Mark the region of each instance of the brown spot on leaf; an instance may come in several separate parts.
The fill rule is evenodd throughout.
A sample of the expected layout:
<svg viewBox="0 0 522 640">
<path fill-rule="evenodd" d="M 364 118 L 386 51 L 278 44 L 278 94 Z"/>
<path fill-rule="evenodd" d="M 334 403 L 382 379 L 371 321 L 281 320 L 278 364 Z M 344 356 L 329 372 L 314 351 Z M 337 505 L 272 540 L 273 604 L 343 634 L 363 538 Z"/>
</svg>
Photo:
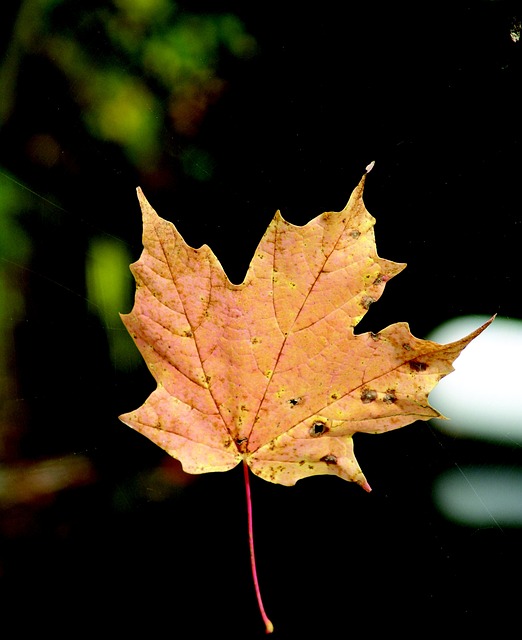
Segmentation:
<svg viewBox="0 0 522 640">
<path fill-rule="evenodd" d="M 388 389 L 385 393 L 383 397 L 383 402 L 390 404 L 394 404 L 397 400 L 396 393 L 394 389 Z"/>
<path fill-rule="evenodd" d="M 318 437 L 322 435 L 328 431 L 329 429 L 324 421 L 315 421 L 310 428 L 309 433 L 311 437 Z"/>
<path fill-rule="evenodd" d="M 337 400 L 339 397 L 340 396 L 336 393 L 332 393 L 330 397 L 331 397 L 332 400 Z"/>
<path fill-rule="evenodd" d="M 241 453 L 246 453 L 246 450 L 248 442 L 248 438 L 244 437 L 240 438 L 236 438 L 235 443 L 238 449 Z"/>
<path fill-rule="evenodd" d="M 361 233 L 360 231 L 355 229 L 350 232 L 350 236 L 354 239 L 358 239 L 360 237 Z"/>
<path fill-rule="evenodd" d="M 365 388 L 361 391 L 361 401 L 365 404 L 371 403 L 372 402 L 376 400 L 378 395 L 376 391 L 371 389 Z"/>
<path fill-rule="evenodd" d="M 405 343 L 403 343 L 402 347 L 407 351 L 411 351 L 412 349 L 412 348 L 409 344 Z"/>
<path fill-rule="evenodd" d="M 409 364 L 412 370 L 417 372 L 421 372 L 425 371 L 428 367 L 426 363 L 414 360 L 411 360 Z"/>
<path fill-rule="evenodd" d="M 185 330 L 184 332 L 184 336 L 190 338 L 194 337 L 193 336 L 193 334 L 191 330 Z"/>
<path fill-rule="evenodd" d="M 361 304 L 367 311 L 369 308 L 376 300 L 370 296 L 364 296 L 361 300 Z"/>
<path fill-rule="evenodd" d="M 328 465 L 333 465 L 337 464 L 337 458 L 335 455 L 331 454 L 326 454 L 328 455 L 323 456 L 320 460 Z"/>
<path fill-rule="evenodd" d="M 293 407 L 301 403 L 302 402 L 302 398 L 300 397 L 289 399 L 288 402 L 292 408 Z"/>
</svg>

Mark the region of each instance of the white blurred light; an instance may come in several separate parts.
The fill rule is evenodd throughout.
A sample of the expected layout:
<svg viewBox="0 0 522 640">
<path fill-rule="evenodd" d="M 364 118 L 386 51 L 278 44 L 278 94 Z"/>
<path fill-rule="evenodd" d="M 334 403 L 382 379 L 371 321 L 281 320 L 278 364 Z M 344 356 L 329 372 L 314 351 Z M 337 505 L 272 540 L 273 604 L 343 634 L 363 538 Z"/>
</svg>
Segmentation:
<svg viewBox="0 0 522 640">
<path fill-rule="evenodd" d="M 522 321 L 497 316 L 491 325 L 468 345 L 454 363 L 455 371 L 440 381 L 430 395 L 430 404 L 444 415 L 449 421 L 434 419 L 431 423 L 439 429 L 456 436 L 479 438 L 511 445 L 522 443 Z M 488 318 L 484 316 L 465 316 L 443 323 L 426 338 L 444 344 L 460 339 L 484 323 Z"/>
<path fill-rule="evenodd" d="M 452 469 L 440 474 L 433 486 L 433 499 L 436 506 L 446 518 L 463 525 L 481 527 L 485 526 L 522 527 L 522 468 L 471 466 Z"/>
</svg>

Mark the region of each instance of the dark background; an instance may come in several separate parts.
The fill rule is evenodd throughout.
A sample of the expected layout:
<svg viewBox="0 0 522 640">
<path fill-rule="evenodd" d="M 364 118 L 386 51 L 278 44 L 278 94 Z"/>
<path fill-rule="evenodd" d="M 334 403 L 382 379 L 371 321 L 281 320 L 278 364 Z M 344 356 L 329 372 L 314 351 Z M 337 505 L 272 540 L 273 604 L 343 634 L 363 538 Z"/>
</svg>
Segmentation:
<svg viewBox="0 0 522 640">
<path fill-rule="evenodd" d="M 91 238 L 102 236 L 123 244 L 134 261 L 141 252 L 141 221 L 135 191 L 139 184 L 159 214 L 173 221 L 191 246 L 211 245 L 232 281 L 241 282 L 255 248 L 277 208 L 294 224 L 303 224 L 325 210 L 341 210 L 370 160 L 377 161 L 366 183 L 365 202 L 377 220 L 376 233 L 379 256 L 408 264 L 365 318 L 359 329 L 376 331 L 395 321 L 408 321 L 415 336 L 422 337 L 446 319 L 470 313 L 521 318 L 519 256 L 521 238 L 521 54 L 519 2 L 457 2 L 377 3 L 190 2 L 177 7 L 194 15 L 233 13 L 257 43 L 256 52 L 239 59 L 223 51 L 215 70 L 227 86 L 206 109 L 195 130 L 181 130 L 166 118 L 158 130 L 162 148 L 153 167 L 131 161 L 120 145 L 93 135 L 84 124 L 79 90 L 37 41 L 24 44 L 15 71 L 0 132 L 0 164 L 5 180 L 26 198 L 15 220 L 31 247 L 25 259 L 2 255 L 4 271 L 23 295 L 24 306 L 7 335 L 8 355 L 1 464 L 6 478 L 15 481 L 21 496 L 0 501 L 0 572 L 2 624 L 70 637 L 79 629 L 128 635 L 144 624 L 148 636 L 257 638 L 263 635 L 250 574 L 242 470 L 188 478 L 155 446 L 120 423 L 117 416 L 140 405 L 155 386 L 144 364 L 126 368 L 111 362 L 107 329 L 88 305 L 84 268 Z M 258 570 L 266 608 L 280 639 L 396 633 L 420 637 L 433 630 L 468 630 L 492 621 L 500 635 L 519 621 L 520 530 L 495 525 L 475 529 L 446 521 L 431 502 L 431 483 L 442 470 L 471 463 L 516 464 L 520 451 L 450 437 L 424 422 L 386 435 L 355 437 L 356 455 L 374 492 L 328 477 L 309 478 L 290 489 L 252 478 Z M 97 23 L 89 20 L 104 3 L 62 1 L 32 33 L 76 33 L 100 67 L 115 57 Z M 22 490 L 38 462 L 77 459 L 86 467 L 59 491 Z M 4 68 L 13 62 L 17 14 L 32 3 L 2 8 Z M 60 149 L 54 162 L 33 151 L 42 134 Z M 126 58 L 127 73 L 141 72 Z M 185 162 L 194 148 L 195 165 Z M 169 96 L 157 89 L 160 102 Z"/>
</svg>

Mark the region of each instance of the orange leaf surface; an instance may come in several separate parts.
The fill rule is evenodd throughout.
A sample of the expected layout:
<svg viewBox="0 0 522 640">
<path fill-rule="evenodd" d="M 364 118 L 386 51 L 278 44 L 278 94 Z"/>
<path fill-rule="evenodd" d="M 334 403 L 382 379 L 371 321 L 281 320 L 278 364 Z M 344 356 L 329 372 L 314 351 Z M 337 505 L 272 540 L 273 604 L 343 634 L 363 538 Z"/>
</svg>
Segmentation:
<svg viewBox="0 0 522 640">
<path fill-rule="evenodd" d="M 213 252 L 205 245 L 198 249 L 188 246 L 173 224 L 158 216 L 139 188 L 138 195 L 143 216 L 143 254 L 131 267 L 137 286 L 133 310 L 122 317 L 158 385 L 142 406 L 119 417 L 123 422 L 146 436 L 182 463 L 185 472 L 196 473 L 230 470 L 243 460 L 261 479 L 292 486 L 298 479 L 319 474 L 333 474 L 371 490 L 352 451 L 355 432 L 382 433 L 414 422 L 443 416 L 428 403 L 428 396 L 439 380 L 453 370 L 452 364 L 467 344 L 486 328 L 493 318 L 469 335 L 446 346 L 413 337 L 406 322 L 395 323 L 377 333 L 354 334 L 354 329 L 371 305 L 381 297 L 387 281 L 407 266 L 377 256 L 373 220 L 363 202 L 364 175 L 343 211 L 323 213 L 304 226 L 291 225 L 277 212 L 258 246 L 242 285 L 231 284 Z"/>
</svg>

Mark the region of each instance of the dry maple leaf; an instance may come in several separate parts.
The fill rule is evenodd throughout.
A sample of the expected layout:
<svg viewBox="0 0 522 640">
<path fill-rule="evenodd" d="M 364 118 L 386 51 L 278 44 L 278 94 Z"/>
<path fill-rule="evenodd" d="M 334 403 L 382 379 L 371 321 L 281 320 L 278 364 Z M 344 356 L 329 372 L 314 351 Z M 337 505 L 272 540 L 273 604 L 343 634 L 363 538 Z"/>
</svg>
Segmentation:
<svg viewBox="0 0 522 640">
<path fill-rule="evenodd" d="M 375 222 L 362 201 L 365 173 L 342 212 L 326 212 L 302 227 L 290 224 L 277 212 L 260 242 L 242 285 L 231 284 L 209 246 L 194 249 L 187 245 L 173 224 L 159 217 L 138 188 L 138 195 L 143 215 L 143 254 L 131 267 L 137 286 L 133 310 L 121 317 L 157 382 L 157 388 L 140 408 L 119 417 L 124 423 L 143 434 L 181 462 L 186 473 L 227 471 L 243 461 L 262 479 L 288 486 L 309 475 L 332 474 L 370 488 L 354 456 L 352 435 L 357 432 L 380 433 L 442 415 L 428 404 L 428 394 L 441 378 L 453 370 L 452 361 L 491 321 L 457 342 L 445 345 L 412 337 L 407 322 L 396 323 L 377 333 L 354 334 L 354 327 L 383 292 L 386 282 L 407 266 L 380 258 L 376 252 L 373 227 Z"/>
<path fill-rule="evenodd" d="M 159 217 L 138 188 L 143 220 L 143 254 L 131 267 L 137 286 L 134 307 L 122 319 L 157 382 L 157 388 L 140 408 L 119 417 L 124 423 L 143 434 L 180 461 L 188 473 L 227 471 L 243 461 L 249 497 L 247 464 L 254 474 L 274 483 L 292 485 L 302 477 L 331 473 L 371 490 L 352 452 L 355 432 L 381 433 L 419 421 L 443 416 L 428 403 L 428 395 L 442 377 L 453 371 L 452 363 L 462 351 L 492 320 L 461 340 L 445 345 L 413 337 L 406 322 L 392 324 L 378 333 L 354 334 L 354 329 L 372 303 L 379 299 L 387 282 L 407 265 L 382 259 L 377 255 L 373 228 L 375 221 L 363 204 L 364 175 L 341 212 L 325 212 L 303 226 L 291 225 L 277 212 L 259 244 L 242 285 L 230 283 L 214 253 L 205 245 L 197 249 L 187 245 L 173 224 Z"/>
</svg>

